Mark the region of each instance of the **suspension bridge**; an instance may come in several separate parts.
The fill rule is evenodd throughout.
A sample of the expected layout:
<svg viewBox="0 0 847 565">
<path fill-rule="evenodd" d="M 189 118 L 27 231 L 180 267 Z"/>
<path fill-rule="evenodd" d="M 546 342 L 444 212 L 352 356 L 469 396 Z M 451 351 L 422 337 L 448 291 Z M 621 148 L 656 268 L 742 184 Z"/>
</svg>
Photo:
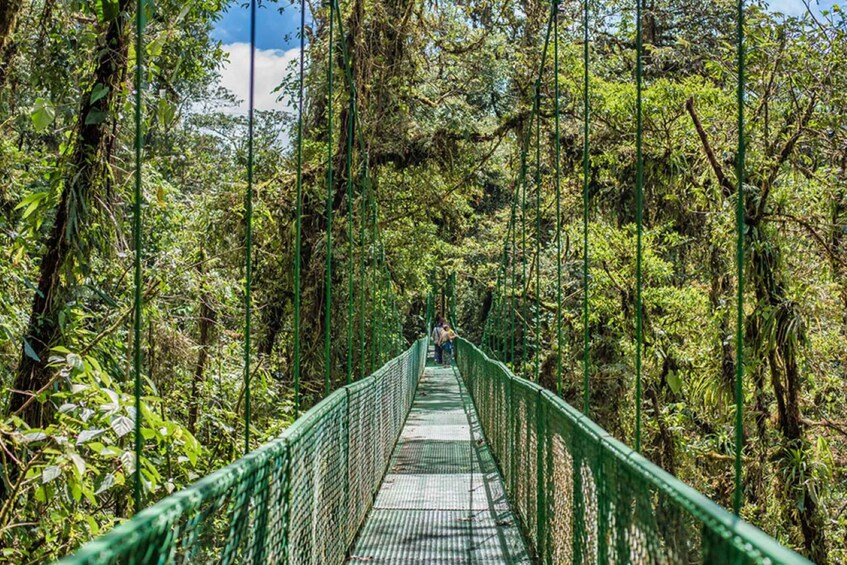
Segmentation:
<svg viewBox="0 0 847 565">
<path fill-rule="evenodd" d="M 328 106 L 326 314 L 326 374 L 324 399 L 305 413 L 278 438 L 250 452 L 253 105 L 254 64 L 251 57 L 246 215 L 245 426 L 245 456 L 188 487 L 142 510 L 140 470 L 135 470 L 136 515 L 62 561 L 68 564 L 133 563 L 523 563 L 809 563 L 805 559 L 740 518 L 743 393 L 743 198 L 737 198 L 738 255 L 735 498 L 734 513 L 721 507 L 641 456 L 642 253 L 643 193 L 641 0 L 637 0 L 637 179 L 635 189 L 637 232 L 635 447 L 627 447 L 590 419 L 588 228 L 590 11 L 584 2 L 584 237 L 582 286 L 585 341 L 583 407 L 578 410 L 562 399 L 561 352 L 557 363 L 557 391 L 539 387 L 540 360 L 525 357 L 539 346 L 540 311 L 517 290 L 533 284 L 527 270 L 527 257 L 540 254 L 540 120 L 543 80 L 551 80 L 556 152 L 559 156 L 559 9 L 552 2 L 543 47 L 496 287 L 480 346 L 457 337 L 455 365 L 444 367 L 430 362 L 429 337 L 421 337 L 402 351 L 401 328 L 379 327 L 377 353 L 371 352 L 372 375 L 353 375 L 354 355 L 365 368 L 365 291 L 354 297 L 354 280 L 382 289 L 376 321 L 396 307 L 378 227 L 375 199 L 368 178 L 367 146 L 357 124 L 356 88 L 337 0 L 329 5 L 329 62 L 338 43 L 348 92 L 346 184 L 348 246 L 353 257 L 354 184 L 361 186 L 360 246 L 369 245 L 367 267 L 363 250 L 358 274 L 349 261 L 347 385 L 333 391 L 330 359 L 333 249 L 333 108 Z M 137 15 L 135 250 L 135 343 L 141 342 L 141 190 L 144 9 L 140 0 Z M 296 238 L 293 378 L 296 408 L 300 409 L 300 255 L 302 214 L 303 60 L 305 44 L 301 33 L 299 124 L 297 142 Z M 556 161 L 557 351 L 562 352 L 561 190 L 558 157 Z M 744 129 L 744 2 L 738 1 L 738 70 L 739 132 Z M 536 150 L 535 201 L 527 200 L 532 136 Z M 141 398 L 141 347 L 135 349 L 136 398 Z M 744 142 L 741 136 L 737 161 L 739 185 L 744 179 Z M 431 296 L 422 335 L 428 336 L 435 308 Z M 256 0 L 251 3 L 252 52 L 255 48 Z M 141 460 L 140 417 L 136 418 L 136 460 Z M 533 367 L 529 380 L 513 373 L 515 367 Z M 329 98 L 333 99 L 332 63 L 328 67 Z M 362 326 L 354 328 L 354 309 L 358 309 Z M 363 349 L 354 352 L 356 331 Z M 539 270 L 535 269 L 535 289 L 540 289 Z M 535 205 L 535 236 L 530 232 Z M 448 309 L 455 316 L 453 296 Z"/>
</svg>

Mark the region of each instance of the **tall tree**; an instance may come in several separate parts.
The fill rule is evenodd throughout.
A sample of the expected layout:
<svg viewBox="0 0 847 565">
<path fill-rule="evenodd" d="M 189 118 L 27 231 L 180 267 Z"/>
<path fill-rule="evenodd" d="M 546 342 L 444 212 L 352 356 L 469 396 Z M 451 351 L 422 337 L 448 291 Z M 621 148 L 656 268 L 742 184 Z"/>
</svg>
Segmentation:
<svg viewBox="0 0 847 565">
<path fill-rule="evenodd" d="M 59 317 L 76 283 L 77 273 L 73 270 L 86 260 L 85 253 L 90 247 L 88 232 L 98 207 L 108 200 L 107 192 L 113 180 L 112 161 L 117 131 L 117 117 L 126 93 L 124 82 L 127 72 L 131 0 L 119 0 L 116 5 L 102 2 L 98 27 L 98 57 L 80 102 L 77 123 L 70 141 L 70 154 L 62 166 L 61 197 L 40 264 L 37 289 L 34 297 L 26 335 L 23 342 L 9 407 L 10 413 L 18 413 L 31 427 L 44 424 L 45 406 L 39 402 L 29 402 L 31 396 L 45 388 L 51 381 L 51 373 L 47 365 L 49 350 L 61 333 Z"/>
</svg>

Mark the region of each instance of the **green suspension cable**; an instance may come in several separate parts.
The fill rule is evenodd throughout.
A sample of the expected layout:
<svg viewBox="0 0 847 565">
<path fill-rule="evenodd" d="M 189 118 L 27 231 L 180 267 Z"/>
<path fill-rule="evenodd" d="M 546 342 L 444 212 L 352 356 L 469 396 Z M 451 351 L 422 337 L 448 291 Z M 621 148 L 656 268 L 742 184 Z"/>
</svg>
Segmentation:
<svg viewBox="0 0 847 565">
<path fill-rule="evenodd" d="M 507 327 L 508 305 L 505 298 L 508 281 L 509 246 L 511 239 L 511 233 L 513 226 L 510 219 L 508 224 L 506 237 L 504 243 L 503 252 L 500 266 L 498 270 L 498 275 L 500 283 L 497 297 L 498 303 L 497 320 L 499 349 L 500 353 L 500 360 L 505 362 L 509 349 L 509 344 L 507 338 Z"/>
<path fill-rule="evenodd" d="M 361 191 L 360 250 L 359 279 L 359 309 L 360 325 L 359 329 L 360 353 L 360 375 L 362 379 L 367 375 L 365 346 L 366 318 L 365 254 L 366 244 L 365 224 L 367 220 L 366 199 L 368 179 L 368 163 L 367 152 L 364 141 L 365 137 L 360 130 L 362 121 L 358 119 L 357 100 L 357 90 L 351 66 L 351 62 L 346 41 L 341 41 L 341 50 L 344 71 L 350 94 L 351 107 L 350 111 L 352 115 L 349 135 L 356 137 L 363 160 L 360 178 Z M 348 185 L 348 214 L 351 222 L 348 226 L 348 237 L 350 241 L 350 270 L 349 275 L 351 283 L 353 278 L 352 269 L 353 254 L 352 231 L 352 189 Z M 332 0 L 334 5 L 335 23 L 338 27 L 339 36 L 344 38 L 344 27 L 341 12 L 334 0 Z M 351 164 L 349 160 L 352 156 L 352 138 L 348 136 L 348 184 L 352 181 Z M 348 344 L 348 380 L 352 379 L 352 344 Z M 353 293 L 351 290 L 347 313 L 352 320 L 352 307 Z M 348 323 L 348 334 L 352 336 L 352 321 Z"/>
<path fill-rule="evenodd" d="M 452 323 L 456 325 L 456 273 L 451 273 L 450 286 L 451 313 Z"/>
<path fill-rule="evenodd" d="M 333 56 L 335 0 L 330 0 L 328 58 L 327 63 L 328 99 L 327 110 L 328 114 L 327 169 L 327 202 L 326 267 L 326 287 L 324 333 L 324 361 L 325 365 L 324 390 L 325 397 L 329 395 L 331 390 L 331 321 L 332 299 L 332 242 L 333 220 L 333 85 L 333 69 L 334 65 Z"/>
<path fill-rule="evenodd" d="M 588 269 L 589 262 L 588 253 L 588 216 L 589 208 L 588 204 L 589 190 L 589 113 L 590 109 L 589 100 L 589 10 L 588 0 L 583 0 L 584 6 L 584 38 L 583 60 L 584 68 L 584 99 L 583 164 L 583 412 L 588 416 L 590 409 L 589 374 L 589 322 L 588 315 L 589 311 L 588 290 L 589 292 Z"/>
<path fill-rule="evenodd" d="M 504 329 L 504 322 L 503 315 L 505 312 L 502 298 L 503 294 L 503 279 L 500 273 L 498 272 L 497 286 L 491 309 L 494 313 L 495 319 L 496 333 L 490 336 L 491 342 L 491 352 L 497 350 L 501 359 L 505 350 Z"/>
<path fill-rule="evenodd" d="M 299 413 L 300 407 L 301 348 L 301 264 L 302 232 L 302 189 L 303 133 L 304 79 L 305 27 L 305 17 L 306 5 L 305 0 L 301 0 L 300 46 L 299 67 L 299 83 L 297 138 L 296 202 L 295 207 L 295 256 L 294 279 L 294 395 L 295 415 Z"/>
<path fill-rule="evenodd" d="M 562 267 L 561 212 L 560 162 L 561 156 L 559 102 L 559 85 L 558 24 L 558 14 L 556 14 L 554 22 L 554 114 L 555 160 L 556 223 L 557 291 L 556 323 L 557 337 L 557 358 L 556 377 L 557 395 L 561 396 L 563 391 L 562 374 L 562 356 L 563 338 L 561 308 L 562 298 Z M 558 0 L 553 0 L 552 9 L 555 14 L 558 10 Z"/>
<path fill-rule="evenodd" d="M 376 199 L 374 187 L 372 185 L 370 190 L 371 218 L 371 274 L 370 279 L 372 295 L 371 308 L 371 331 L 377 335 L 370 335 L 371 350 L 370 353 L 372 371 L 377 369 L 377 338 L 379 329 L 376 326 L 377 321 L 374 315 L 374 307 L 376 307 L 379 299 L 377 287 L 376 272 L 378 265 L 378 255 L 375 254 L 377 242 L 376 235 Z M 375 327 L 378 331 L 374 331 Z"/>
<path fill-rule="evenodd" d="M 526 363 L 526 330 L 529 324 L 526 295 L 526 291 L 528 287 L 528 278 L 526 256 L 527 245 L 526 230 L 526 213 L 527 155 L 531 140 L 532 127 L 536 119 L 540 120 L 539 113 L 539 97 L 537 94 L 534 99 L 525 141 L 521 153 L 521 160 L 519 172 L 519 179 L 517 185 L 521 191 L 522 270 L 523 271 L 522 286 L 522 344 L 521 360 L 523 369 Z M 551 11 L 548 21 L 538 74 L 536 80 L 536 91 L 537 93 L 546 62 L 547 53 L 555 12 Z"/>
<path fill-rule="evenodd" d="M 516 209 L 518 185 L 515 186 L 515 193 L 512 198 L 511 219 L 511 223 L 512 227 L 511 231 L 510 254 L 510 308 L 510 349 L 509 360 L 512 370 L 514 370 L 516 337 L 515 335 L 516 321 L 516 306 L 515 302 L 516 278 L 516 256 L 517 252 L 516 245 Z"/>
<path fill-rule="evenodd" d="M 360 327 L 360 374 L 362 379 L 367 375 L 366 362 L 366 340 L 365 336 L 366 328 L 366 313 L 365 306 L 366 302 L 365 257 L 366 240 L 365 227 L 367 215 L 367 202 L 366 198 L 368 181 L 368 162 L 367 151 L 364 141 L 365 137 L 360 130 L 362 121 L 357 118 L 358 113 L 355 81 L 352 71 L 351 59 L 348 50 L 346 41 L 341 41 L 341 51 L 344 70 L 350 92 L 354 127 L 353 135 L 357 138 L 360 152 L 364 159 L 360 176 L 361 182 L 361 211 L 360 240 L 360 270 L 359 274 L 360 298 L 359 305 Z M 344 27 L 340 9 L 335 4 L 335 23 L 338 27 L 339 36 L 344 38 Z M 373 363 L 373 354 L 371 358 Z"/>
<path fill-rule="evenodd" d="M 136 54 L 135 87 L 135 178 L 133 200 L 133 241 L 135 249 L 134 264 L 133 370 L 134 374 L 134 406 L 135 410 L 134 435 L 135 469 L 133 475 L 134 513 L 140 512 L 142 504 L 141 460 L 143 440 L 141 432 L 142 413 L 141 408 L 141 397 L 142 391 L 141 380 L 142 358 L 141 338 L 142 326 L 142 263 L 141 259 L 142 249 L 142 153 L 143 143 L 142 130 L 143 50 L 145 20 L 144 13 L 144 0 L 136 0 Z"/>
<path fill-rule="evenodd" d="M 507 338 L 507 327 L 508 305 L 505 299 L 506 289 L 508 282 L 509 243 L 511 239 L 510 234 L 513 228 L 511 220 L 508 225 L 506 237 L 500 266 L 498 270 L 498 277 L 499 281 L 497 299 L 498 309 L 495 315 L 496 317 L 498 331 L 497 336 L 500 355 L 500 360 L 505 362 L 509 348 L 509 344 Z"/>
<path fill-rule="evenodd" d="M 540 295 L 541 291 L 540 280 L 541 238 L 541 217 L 540 213 L 541 207 L 541 122 L 540 117 L 536 120 L 536 171 L 535 179 L 536 187 L 535 210 L 535 283 L 536 299 L 534 353 L 535 362 L 534 367 L 535 383 L 540 381 L 540 354 L 541 350 L 540 335 Z M 540 110 L 540 80 L 536 84 L 535 93 L 536 99 L 535 104 Z"/>
<path fill-rule="evenodd" d="M 526 361 L 526 337 L 528 322 L 528 315 L 526 295 L 528 275 L 527 270 L 527 257 L 526 212 L 526 176 L 522 173 L 521 190 L 521 251 L 522 269 L 521 308 L 522 314 L 521 331 L 521 375 L 525 369 Z M 532 129 L 533 122 L 530 121 L 529 129 Z M 524 170 L 526 165 L 523 164 Z"/>
<path fill-rule="evenodd" d="M 642 360 L 643 338 L 643 300 L 642 296 L 643 278 L 642 270 L 643 256 L 643 192 L 644 182 L 643 159 L 643 119 L 642 102 L 643 80 L 643 61 L 642 0 L 636 0 L 636 155 L 636 213 L 637 235 L 636 264 L 636 377 L 635 410 L 636 414 L 635 443 L 635 450 L 639 452 L 641 448 L 642 422 Z"/>
<path fill-rule="evenodd" d="M 355 121 L 355 106 L 353 102 L 354 93 L 351 93 L 351 101 L 349 111 L 346 164 L 347 190 L 346 196 L 347 202 L 348 274 L 348 309 L 347 332 L 347 384 L 352 383 L 353 359 L 353 321 L 355 296 L 354 295 L 354 272 L 353 259 L 354 253 L 353 230 L 353 203 L 352 160 L 352 150 Z"/>
<path fill-rule="evenodd" d="M 386 290 L 387 294 L 386 313 L 386 353 L 385 358 L 389 359 L 393 358 L 397 341 L 396 326 L 396 321 L 395 302 L 393 292 L 390 282 L 390 271 L 386 270 Z"/>
<path fill-rule="evenodd" d="M 736 345 L 736 371 L 735 394 L 736 411 L 735 426 L 735 478 L 734 511 L 737 516 L 740 512 L 742 501 L 742 458 L 744 446 L 743 421 L 744 400 L 743 395 L 744 357 L 743 343 L 744 335 L 743 321 L 744 299 L 744 249 L 745 217 L 745 193 L 744 189 L 745 171 L 745 156 L 746 150 L 744 104 L 745 98 L 745 69 L 746 57 L 744 39 L 744 0 L 738 0 L 737 24 L 738 87 L 737 94 L 738 116 L 738 140 L 736 208 L 736 256 L 737 278 Z"/>
<path fill-rule="evenodd" d="M 346 41 L 341 41 L 341 48 L 343 67 L 347 81 L 349 90 L 351 94 L 354 112 L 358 115 L 355 79 L 352 73 L 352 65 Z M 339 37 L 344 38 L 344 27 L 340 9 L 336 3 L 335 11 Z M 358 131 L 357 139 L 360 151 L 364 154 L 366 153 L 365 138 L 362 132 Z M 361 128 L 361 120 L 356 119 L 355 124 L 357 128 Z M 332 1 L 337 2 L 337 0 Z"/>
<path fill-rule="evenodd" d="M 384 337 L 383 333 L 384 329 L 384 285 L 383 287 L 384 251 L 380 240 L 379 245 L 379 254 L 377 258 L 377 268 L 375 271 L 375 287 L 378 294 L 376 318 L 377 326 L 377 352 L 376 356 L 377 360 L 377 368 L 383 365 L 384 345 Z M 376 227 L 376 215 L 374 221 Z"/>
<path fill-rule="evenodd" d="M 359 235 L 360 247 L 359 282 L 360 292 L 359 296 L 360 302 L 359 308 L 360 324 L 360 377 L 365 378 L 367 374 L 366 351 L 366 296 L 367 292 L 365 276 L 365 261 L 367 244 L 366 239 L 367 203 L 367 165 L 368 165 L 366 154 L 362 169 L 361 181 L 360 202 L 361 207 L 360 214 L 360 231 Z"/>
<path fill-rule="evenodd" d="M 245 454 L 250 452 L 251 404 L 251 340 L 252 318 L 252 262 L 253 228 L 252 224 L 253 208 L 253 172 L 254 148 L 255 73 L 256 15 L 257 6 L 255 0 L 251 0 L 250 48 L 248 110 L 248 150 L 246 203 L 245 207 L 246 237 L 245 260 L 245 320 L 244 353 L 245 423 Z"/>
<path fill-rule="evenodd" d="M 366 241 L 365 227 L 367 214 L 368 157 L 364 141 L 365 137 L 361 131 L 361 122 L 358 118 L 357 101 L 357 90 L 351 66 L 351 61 L 346 41 L 341 41 L 341 50 L 344 71 L 350 93 L 352 121 L 351 134 L 357 138 L 360 152 L 363 157 L 363 162 L 360 176 L 361 192 L 360 259 L 359 283 L 360 291 L 359 309 L 360 323 L 359 333 L 360 341 L 360 375 L 363 379 L 367 375 L 366 360 L 366 309 L 365 255 Z M 335 17 L 335 23 L 338 27 L 339 36 L 344 38 L 344 27 L 340 9 L 336 4 L 334 9 Z M 348 345 L 348 381 L 351 377 L 352 371 L 352 345 Z M 352 248 L 352 227 L 348 225 L 348 234 L 350 241 L 351 270 L 353 253 Z M 348 214 L 352 219 L 352 196 L 348 196 Z M 348 137 L 348 156 L 352 156 L 351 138 Z M 352 297 L 347 309 L 352 321 Z M 348 326 L 348 331 L 352 336 L 352 326 Z M 352 282 L 352 269 L 349 277 Z M 348 172 L 348 180 L 352 174 Z M 347 194 L 352 194 L 349 189 Z"/>
</svg>

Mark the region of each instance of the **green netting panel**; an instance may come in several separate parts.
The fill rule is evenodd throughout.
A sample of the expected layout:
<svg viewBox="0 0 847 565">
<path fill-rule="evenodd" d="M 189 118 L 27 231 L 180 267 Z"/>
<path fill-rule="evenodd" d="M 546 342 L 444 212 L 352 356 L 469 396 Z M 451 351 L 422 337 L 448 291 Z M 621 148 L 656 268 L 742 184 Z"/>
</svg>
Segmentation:
<svg viewBox="0 0 847 565">
<path fill-rule="evenodd" d="M 492 360 L 469 342 L 459 339 L 456 360 L 478 412 L 481 424 L 504 478 L 508 493 L 538 560 L 543 563 L 729 563 L 734 564 L 811 563 L 749 524 L 742 521 L 612 437 L 599 426 L 551 392 L 516 376 L 503 364 Z"/>
<path fill-rule="evenodd" d="M 300 418 L 279 438 L 143 511 L 61 562 L 69 564 L 270 563 L 311 564 L 342 563 L 355 536 L 367 516 L 411 404 L 426 358 L 427 339 L 420 339 L 404 353 L 387 363 L 371 376 L 336 391 Z"/>
</svg>

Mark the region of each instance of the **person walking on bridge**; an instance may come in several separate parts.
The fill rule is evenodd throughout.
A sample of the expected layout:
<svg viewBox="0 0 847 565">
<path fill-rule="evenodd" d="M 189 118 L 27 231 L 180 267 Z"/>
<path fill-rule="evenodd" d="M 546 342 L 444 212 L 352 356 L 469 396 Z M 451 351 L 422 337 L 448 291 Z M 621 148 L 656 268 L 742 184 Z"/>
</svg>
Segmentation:
<svg viewBox="0 0 847 565">
<path fill-rule="evenodd" d="M 443 331 L 443 326 L 445 322 L 442 316 L 439 313 L 436 317 L 434 327 L 431 336 L 431 340 L 434 345 L 435 363 L 439 365 L 442 363 L 442 348 L 441 344 Z"/>
<path fill-rule="evenodd" d="M 454 348 L 453 340 L 457 337 L 457 334 L 445 323 L 442 329 L 441 338 L 441 350 L 442 364 L 449 367 L 452 363 Z"/>
</svg>

